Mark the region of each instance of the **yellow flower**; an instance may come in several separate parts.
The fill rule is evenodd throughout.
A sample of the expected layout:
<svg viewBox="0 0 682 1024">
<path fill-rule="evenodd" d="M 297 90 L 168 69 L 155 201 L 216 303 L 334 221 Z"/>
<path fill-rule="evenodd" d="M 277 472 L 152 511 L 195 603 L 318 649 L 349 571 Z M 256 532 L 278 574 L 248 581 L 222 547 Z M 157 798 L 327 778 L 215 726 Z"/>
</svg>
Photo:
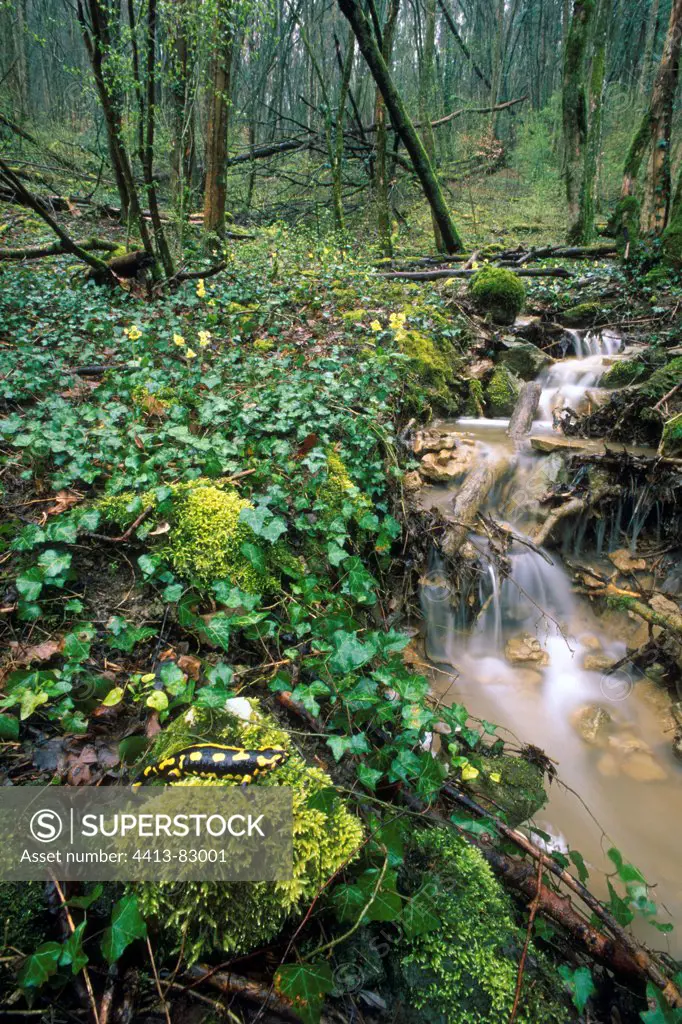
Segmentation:
<svg viewBox="0 0 682 1024">
<path fill-rule="evenodd" d="M 209 331 L 203 330 L 198 331 L 198 342 L 200 347 L 204 348 L 210 343 L 211 339 L 211 335 Z"/>
<path fill-rule="evenodd" d="M 191 359 L 195 358 L 197 354 L 192 349 L 188 347 L 186 350 L 185 355 L 187 359 Z"/>
<path fill-rule="evenodd" d="M 215 307 L 216 303 L 215 300 L 212 299 L 208 301 L 207 305 L 210 307 Z"/>
<path fill-rule="evenodd" d="M 134 342 L 139 339 L 142 335 L 140 330 L 135 324 L 130 327 L 125 329 L 124 333 L 130 340 Z"/>
<path fill-rule="evenodd" d="M 402 313 L 392 313 L 389 317 L 389 323 L 391 328 L 395 330 L 402 328 L 407 319 L 406 314 Z"/>
<path fill-rule="evenodd" d="M 180 347 L 184 347 L 186 343 L 184 337 L 179 334 L 175 333 L 173 336 L 173 341 L 176 346 Z"/>
<path fill-rule="evenodd" d="M 377 332 L 382 330 L 382 326 L 380 322 L 377 320 L 375 320 L 371 322 L 370 327 L 372 331 Z"/>
<path fill-rule="evenodd" d="M 204 298 L 206 294 L 205 283 L 204 279 L 199 279 L 197 283 L 196 289 L 196 293 L 199 298 Z"/>
<path fill-rule="evenodd" d="M 403 328 L 399 328 L 395 330 L 395 339 L 399 342 L 405 341 L 407 338 L 407 333 Z"/>
</svg>

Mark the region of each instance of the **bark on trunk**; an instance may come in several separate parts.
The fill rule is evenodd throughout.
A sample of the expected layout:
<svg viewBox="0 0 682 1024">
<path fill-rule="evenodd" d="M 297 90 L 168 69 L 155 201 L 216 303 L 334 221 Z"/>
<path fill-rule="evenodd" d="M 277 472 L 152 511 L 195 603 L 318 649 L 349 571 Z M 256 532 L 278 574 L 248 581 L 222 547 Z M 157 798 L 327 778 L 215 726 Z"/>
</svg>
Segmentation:
<svg viewBox="0 0 682 1024">
<path fill-rule="evenodd" d="M 430 161 L 402 100 L 395 87 L 370 25 L 356 0 L 338 0 L 340 9 L 349 22 L 354 32 L 360 48 L 375 81 L 381 92 L 391 117 L 393 127 L 397 131 L 411 158 L 415 172 L 418 177 L 442 235 L 444 246 L 447 252 L 461 251 L 462 243 Z"/>
<path fill-rule="evenodd" d="M 435 139 L 431 122 L 431 107 L 434 96 L 434 63 L 436 12 L 436 0 L 425 0 L 425 22 L 419 85 L 419 102 L 422 125 L 421 129 L 424 147 L 435 171 L 436 163 L 436 150 Z M 435 247 L 440 252 L 444 250 L 442 235 L 432 209 L 431 213 Z"/>
<path fill-rule="evenodd" d="M 529 433 L 538 407 L 542 388 L 538 382 L 533 381 L 525 383 L 522 387 L 506 433 L 515 441 L 519 441 Z"/>
<path fill-rule="evenodd" d="M 568 207 L 568 242 L 581 242 L 580 211 L 580 200 L 584 172 L 585 146 L 587 140 L 588 122 L 587 99 L 585 93 L 585 64 L 596 5 L 595 0 L 575 0 L 565 51 L 562 98 L 562 111 L 564 142 L 564 174 Z"/>
<path fill-rule="evenodd" d="M 213 56 L 209 113 L 206 135 L 206 174 L 204 212 L 204 230 L 220 234 L 224 228 L 226 203 L 226 172 L 228 123 L 231 86 L 231 70 L 234 42 L 234 32 L 229 22 L 230 0 L 221 0 L 218 13 L 217 39 Z"/>
<path fill-rule="evenodd" d="M 583 175 L 580 192 L 578 220 L 571 231 L 572 241 L 583 244 L 589 244 L 594 236 L 594 223 L 599 160 L 602 137 L 602 119 L 607 43 L 611 0 L 599 0 L 595 21 L 595 30 L 589 86 L 587 110 L 588 123 L 585 147 Z"/>
</svg>

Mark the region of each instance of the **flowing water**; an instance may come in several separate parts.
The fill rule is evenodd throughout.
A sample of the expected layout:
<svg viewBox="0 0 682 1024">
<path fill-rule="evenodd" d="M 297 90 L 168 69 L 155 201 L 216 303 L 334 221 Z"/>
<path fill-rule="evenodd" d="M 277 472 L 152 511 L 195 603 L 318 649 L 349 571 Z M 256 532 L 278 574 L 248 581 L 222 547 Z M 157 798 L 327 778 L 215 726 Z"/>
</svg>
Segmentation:
<svg viewBox="0 0 682 1024">
<path fill-rule="evenodd" d="M 447 703 L 464 702 L 472 715 L 499 723 L 503 735 L 542 748 L 555 762 L 564 787 L 554 783 L 549 788 L 549 801 L 534 823 L 552 837 L 553 848 L 580 850 L 590 868 L 590 886 L 600 896 L 607 897 L 605 873 L 615 870 L 605 854 L 612 845 L 640 869 L 653 888 L 652 897 L 659 906 L 657 921 L 682 924 L 682 872 L 679 865 L 682 842 L 682 765 L 673 758 L 667 696 L 628 665 L 612 674 L 605 674 L 604 667 L 625 657 L 627 647 L 646 641 L 646 629 L 620 611 L 596 618 L 587 599 L 576 595 L 560 557 L 514 541 L 509 552 L 509 573 L 501 579 L 484 537 L 469 538 L 479 552 L 481 612 L 473 626 L 465 630 L 467 595 L 454 595 L 435 551 L 420 592 L 426 630 L 426 653 L 433 665 L 433 692 Z M 505 434 L 506 420 L 467 419 L 441 426 L 477 443 L 477 456 L 496 464 L 498 482 L 488 505 L 497 522 L 506 522 L 522 540 L 532 529 L 540 498 L 559 469 L 557 457 L 516 450 Z M 550 433 L 553 416 L 566 403 L 576 410 L 621 347 L 616 335 L 585 335 L 573 331 L 567 340 L 572 354 L 543 373 L 541 403 L 533 433 Z M 606 552 L 628 544 L 634 551 L 645 521 L 649 530 L 655 506 L 645 493 L 618 508 L 591 536 L 591 548 Z M 652 945 L 682 958 L 682 941 L 676 931 L 665 936 L 639 920 L 632 927 Z M 587 742 L 578 727 L 580 714 L 598 705 L 611 719 L 593 742 Z M 456 487 L 429 487 L 423 491 L 422 504 L 448 512 Z M 571 552 L 579 551 L 588 526 L 571 519 L 566 534 Z"/>
</svg>

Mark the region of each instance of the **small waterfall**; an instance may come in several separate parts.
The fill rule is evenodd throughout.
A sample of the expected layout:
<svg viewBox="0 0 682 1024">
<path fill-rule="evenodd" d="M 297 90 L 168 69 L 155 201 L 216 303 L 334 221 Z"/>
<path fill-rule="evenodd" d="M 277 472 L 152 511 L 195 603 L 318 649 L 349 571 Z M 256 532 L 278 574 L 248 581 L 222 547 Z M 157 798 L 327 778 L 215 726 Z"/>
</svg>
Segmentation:
<svg viewBox="0 0 682 1024">
<path fill-rule="evenodd" d="M 585 405 L 587 390 L 597 385 L 606 369 L 605 358 L 619 353 L 622 342 L 619 336 L 607 331 L 590 333 L 571 330 L 567 332 L 567 349 L 572 348 L 575 357 L 558 361 L 541 375 L 542 392 L 538 409 L 538 419 L 552 426 L 556 413 L 566 406 L 579 413 Z"/>
</svg>

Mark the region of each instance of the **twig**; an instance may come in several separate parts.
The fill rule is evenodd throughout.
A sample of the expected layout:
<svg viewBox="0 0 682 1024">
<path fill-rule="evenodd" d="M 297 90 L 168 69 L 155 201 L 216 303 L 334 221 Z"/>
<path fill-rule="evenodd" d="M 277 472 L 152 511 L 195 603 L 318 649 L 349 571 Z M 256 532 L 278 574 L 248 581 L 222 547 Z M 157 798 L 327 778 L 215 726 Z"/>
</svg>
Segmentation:
<svg viewBox="0 0 682 1024">
<path fill-rule="evenodd" d="M 123 534 L 117 537 L 111 537 L 107 535 L 96 533 L 91 533 L 90 537 L 110 543 L 116 544 L 125 542 L 130 539 L 133 533 L 154 509 L 151 505 L 146 507 L 140 515 L 136 519 L 126 530 Z"/>
<path fill-rule="evenodd" d="M 537 887 L 537 892 L 531 903 L 528 925 L 524 944 L 518 970 L 515 995 L 512 1011 L 510 1017 L 509 1024 L 514 1024 L 520 999 L 524 969 L 535 917 L 539 906 L 541 893 L 542 862 L 538 861 L 538 866 L 536 883 Z"/>
<path fill-rule="evenodd" d="M 161 986 L 157 969 L 149 936 L 146 937 L 146 942 L 151 964 L 155 983 L 167 1024 L 171 1024 L 171 1020 L 167 1004 Z"/>
<path fill-rule="evenodd" d="M 84 965 L 82 969 L 83 977 L 87 992 L 93 1018 L 96 1024 L 100 1024 L 100 1021 L 95 1000 L 93 988 L 87 966 Z M 72 934 L 77 931 L 62 889 L 58 881 L 54 877 L 52 880 L 62 905 L 63 910 L 69 927 Z"/>
</svg>

